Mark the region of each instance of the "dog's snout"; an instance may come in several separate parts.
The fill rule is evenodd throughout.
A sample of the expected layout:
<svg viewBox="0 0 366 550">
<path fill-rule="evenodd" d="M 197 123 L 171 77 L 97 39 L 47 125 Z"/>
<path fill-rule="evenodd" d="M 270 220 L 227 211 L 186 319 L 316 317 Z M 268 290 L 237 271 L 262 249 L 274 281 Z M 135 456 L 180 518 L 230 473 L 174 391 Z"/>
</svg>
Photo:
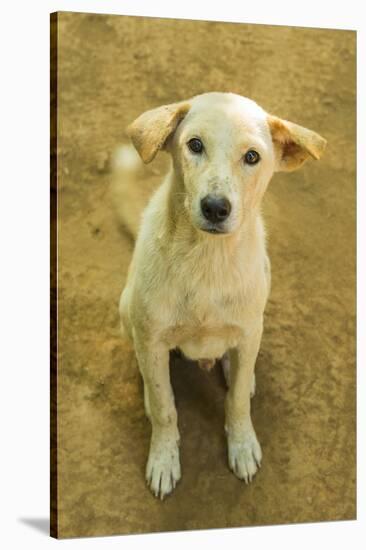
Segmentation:
<svg viewBox="0 0 366 550">
<path fill-rule="evenodd" d="M 204 217 L 209 221 L 213 223 L 218 223 L 222 222 L 226 220 L 230 214 L 231 210 L 231 204 L 226 198 L 222 197 L 217 197 L 212 195 L 208 195 L 201 200 L 201 210 Z"/>
</svg>

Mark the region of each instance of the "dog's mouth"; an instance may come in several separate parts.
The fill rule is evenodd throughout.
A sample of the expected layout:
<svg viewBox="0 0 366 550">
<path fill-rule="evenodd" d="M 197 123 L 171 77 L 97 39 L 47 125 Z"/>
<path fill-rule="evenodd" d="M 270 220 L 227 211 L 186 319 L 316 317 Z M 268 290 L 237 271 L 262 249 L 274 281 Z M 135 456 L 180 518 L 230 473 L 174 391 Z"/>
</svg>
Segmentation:
<svg viewBox="0 0 366 550">
<path fill-rule="evenodd" d="M 228 231 L 221 227 L 215 226 L 202 226 L 201 225 L 200 230 L 211 234 L 224 234 L 228 233 Z"/>
</svg>

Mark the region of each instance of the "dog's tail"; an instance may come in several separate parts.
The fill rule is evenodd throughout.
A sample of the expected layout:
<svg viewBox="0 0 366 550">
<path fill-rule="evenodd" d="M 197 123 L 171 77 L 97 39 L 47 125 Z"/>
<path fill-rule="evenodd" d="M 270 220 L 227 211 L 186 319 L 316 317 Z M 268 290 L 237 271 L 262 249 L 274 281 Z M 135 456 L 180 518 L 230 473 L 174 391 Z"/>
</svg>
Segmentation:
<svg viewBox="0 0 366 550">
<path fill-rule="evenodd" d="M 111 187 L 112 199 L 118 221 L 130 234 L 135 241 L 139 228 L 141 216 L 148 200 L 144 187 L 139 180 L 143 178 L 144 173 L 143 164 L 137 152 L 131 145 L 125 144 L 118 147 L 115 151 L 111 161 L 112 177 Z"/>
</svg>

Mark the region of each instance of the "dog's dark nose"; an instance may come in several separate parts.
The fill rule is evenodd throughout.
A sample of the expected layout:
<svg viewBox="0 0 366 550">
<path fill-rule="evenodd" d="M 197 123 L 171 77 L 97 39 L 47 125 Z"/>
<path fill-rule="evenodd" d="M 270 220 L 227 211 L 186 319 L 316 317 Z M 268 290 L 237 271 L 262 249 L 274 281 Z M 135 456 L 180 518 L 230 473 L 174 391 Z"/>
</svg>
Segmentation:
<svg viewBox="0 0 366 550">
<path fill-rule="evenodd" d="M 205 218 L 209 221 L 216 224 L 222 222 L 226 220 L 230 214 L 231 210 L 231 204 L 226 198 L 222 197 L 217 197 L 212 195 L 208 195 L 201 200 L 201 210 Z"/>
</svg>

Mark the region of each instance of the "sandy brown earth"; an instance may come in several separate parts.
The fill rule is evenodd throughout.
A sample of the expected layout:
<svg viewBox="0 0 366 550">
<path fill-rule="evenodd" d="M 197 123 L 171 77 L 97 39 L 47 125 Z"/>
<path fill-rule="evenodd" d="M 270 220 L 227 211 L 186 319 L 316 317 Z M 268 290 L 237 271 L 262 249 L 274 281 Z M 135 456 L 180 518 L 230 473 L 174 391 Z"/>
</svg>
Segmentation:
<svg viewBox="0 0 366 550">
<path fill-rule="evenodd" d="M 348 519 L 355 518 L 355 60 L 355 32 L 62 13 L 59 17 L 58 95 L 59 297 L 58 412 L 58 536 L 66 537 Z M 309 161 L 301 172 L 274 175 L 264 203 L 273 273 L 272 291 L 265 318 L 265 330 L 257 365 L 257 393 L 252 402 L 254 424 L 264 453 L 262 468 L 250 487 L 237 480 L 227 467 L 224 428 L 224 382 L 219 368 L 208 374 L 192 363 L 172 362 L 171 370 L 179 417 L 183 477 L 174 494 L 163 502 L 154 499 L 145 485 L 144 472 L 151 428 L 143 413 L 142 385 L 133 351 L 120 339 L 117 304 L 133 249 L 132 242 L 116 221 L 108 192 L 110 177 L 102 158 L 124 139 L 124 127 L 145 109 L 211 90 L 231 91 L 253 98 L 270 112 L 316 130 L 326 138 L 330 144 L 321 162 Z M 161 173 L 160 161 L 154 171 Z"/>
</svg>

